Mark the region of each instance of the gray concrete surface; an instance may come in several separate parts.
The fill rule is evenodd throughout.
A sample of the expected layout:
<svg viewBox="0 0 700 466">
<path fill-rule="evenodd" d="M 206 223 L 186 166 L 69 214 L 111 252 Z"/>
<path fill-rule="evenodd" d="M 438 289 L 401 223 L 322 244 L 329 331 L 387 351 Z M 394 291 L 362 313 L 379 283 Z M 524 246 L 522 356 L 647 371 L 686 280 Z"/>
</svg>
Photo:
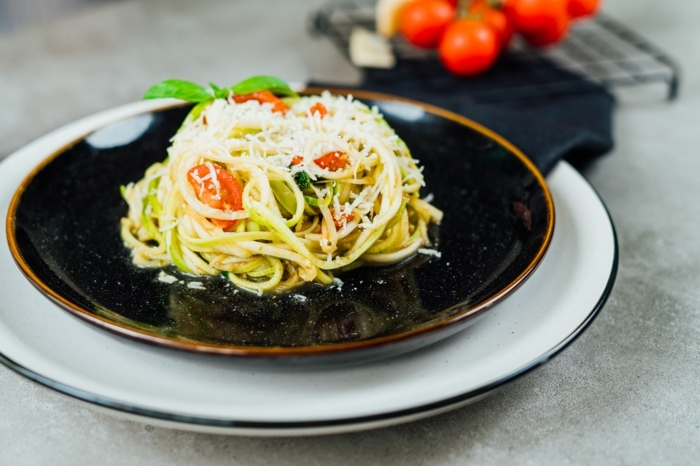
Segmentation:
<svg viewBox="0 0 700 466">
<path fill-rule="evenodd" d="M 585 334 L 553 361 L 483 401 L 443 415 L 405 425 L 354 434 L 292 439 L 252 439 L 188 433 L 120 420 L 29 381 L 0 365 L 0 465 L 325 465 L 572 465 L 687 465 L 700 463 L 700 207 L 700 148 L 697 126 L 700 121 L 699 31 L 700 2 L 687 0 L 607 0 L 605 8 L 678 58 L 685 72 L 680 101 L 619 105 L 615 117 L 616 149 L 583 172 L 607 204 L 618 231 L 621 250 L 619 277 L 608 305 Z M 320 1 L 132 0 L 103 5 L 41 25 L 0 34 L 0 158 L 44 133 L 80 117 L 138 99 L 146 87 L 163 78 L 176 77 L 198 81 L 231 82 L 254 73 L 274 74 L 295 82 L 311 78 L 352 82 L 360 77 L 326 40 L 309 38 L 302 27 L 308 14 Z"/>
<path fill-rule="evenodd" d="M 67 16 L 84 8 L 102 2 L 108 2 L 116 0 L 0 0 L 0 31 L 7 31 L 52 20 L 61 16 Z"/>
</svg>

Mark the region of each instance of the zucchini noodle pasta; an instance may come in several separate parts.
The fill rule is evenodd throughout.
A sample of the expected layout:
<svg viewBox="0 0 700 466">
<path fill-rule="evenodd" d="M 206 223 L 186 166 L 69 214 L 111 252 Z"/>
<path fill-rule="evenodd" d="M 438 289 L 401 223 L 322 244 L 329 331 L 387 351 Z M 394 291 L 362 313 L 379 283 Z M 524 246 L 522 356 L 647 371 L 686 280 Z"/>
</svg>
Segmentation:
<svg viewBox="0 0 700 466">
<path fill-rule="evenodd" d="M 418 196 L 424 184 L 422 171 L 406 146 L 377 110 L 351 98 L 324 94 L 313 96 L 280 98 L 267 91 L 244 94 L 233 94 L 196 105 L 171 141 L 167 159 L 148 168 L 143 178 L 121 188 L 129 208 L 128 215 L 121 220 L 121 235 L 138 267 L 163 267 L 171 264 L 190 275 L 223 275 L 239 287 L 258 293 L 286 291 L 309 281 L 329 285 L 334 282 L 333 271 L 346 270 L 364 264 L 387 264 L 399 262 L 429 245 L 428 226 L 441 220 L 442 212 Z"/>
</svg>

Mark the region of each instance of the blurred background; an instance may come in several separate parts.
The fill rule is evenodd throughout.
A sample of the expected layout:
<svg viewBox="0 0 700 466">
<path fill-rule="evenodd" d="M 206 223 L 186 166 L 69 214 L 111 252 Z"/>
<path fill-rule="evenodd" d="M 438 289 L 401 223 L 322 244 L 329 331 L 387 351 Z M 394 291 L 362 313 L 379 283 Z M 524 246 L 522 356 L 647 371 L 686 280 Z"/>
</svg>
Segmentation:
<svg viewBox="0 0 700 466">
<path fill-rule="evenodd" d="M 66 15 L 79 10 L 90 5 L 119 0 L 0 0 L 0 33 L 28 25 L 36 24 L 51 19 Z"/>
</svg>

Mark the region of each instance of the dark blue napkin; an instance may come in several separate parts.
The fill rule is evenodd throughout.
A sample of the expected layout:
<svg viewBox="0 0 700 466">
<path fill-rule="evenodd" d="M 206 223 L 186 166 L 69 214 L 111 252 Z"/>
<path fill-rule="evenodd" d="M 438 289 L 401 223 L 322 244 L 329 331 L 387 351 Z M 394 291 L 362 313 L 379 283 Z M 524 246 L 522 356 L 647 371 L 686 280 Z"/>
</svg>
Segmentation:
<svg viewBox="0 0 700 466">
<path fill-rule="evenodd" d="M 578 167 L 610 150 L 613 146 L 612 129 L 612 118 L 614 99 L 605 88 L 578 75 L 560 68 L 546 58 L 530 58 L 526 60 L 505 53 L 491 70 L 477 77 L 459 78 L 448 73 L 436 58 L 417 60 L 399 60 L 396 67 L 388 70 L 366 68 L 364 80 L 357 88 L 401 96 L 435 105 L 458 113 L 484 125 L 507 139 L 524 152 L 544 174 L 548 173 L 560 159 L 567 159 Z M 328 84 L 315 83 L 316 87 Z"/>
</svg>

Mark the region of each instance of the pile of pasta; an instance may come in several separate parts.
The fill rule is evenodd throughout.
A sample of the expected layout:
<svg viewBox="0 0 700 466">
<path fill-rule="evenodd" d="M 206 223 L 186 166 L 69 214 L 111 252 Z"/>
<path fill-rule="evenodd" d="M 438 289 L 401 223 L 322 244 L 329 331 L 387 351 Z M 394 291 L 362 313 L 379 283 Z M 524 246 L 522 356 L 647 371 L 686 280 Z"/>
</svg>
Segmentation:
<svg viewBox="0 0 700 466">
<path fill-rule="evenodd" d="M 148 167 L 142 179 L 121 188 L 129 207 L 128 215 L 121 220 L 121 235 L 138 267 L 163 267 L 173 264 L 188 275 L 224 275 L 239 287 L 258 293 L 286 291 L 310 281 L 328 285 L 334 282 L 333 271 L 346 270 L 365 264 L 386 264 L 398 262 L 429 246 L 428 226 L 441 220 L 443 213 L 418 195 L 424 184 L 422 171 L 404 143 L 376 110 L 349 96 L 336 96 L 324 91 L 321 95 L 283 98 L 268 94 L 229 95 L 195 107 L 172 140 L 166 160 Z"/>
</svg>

